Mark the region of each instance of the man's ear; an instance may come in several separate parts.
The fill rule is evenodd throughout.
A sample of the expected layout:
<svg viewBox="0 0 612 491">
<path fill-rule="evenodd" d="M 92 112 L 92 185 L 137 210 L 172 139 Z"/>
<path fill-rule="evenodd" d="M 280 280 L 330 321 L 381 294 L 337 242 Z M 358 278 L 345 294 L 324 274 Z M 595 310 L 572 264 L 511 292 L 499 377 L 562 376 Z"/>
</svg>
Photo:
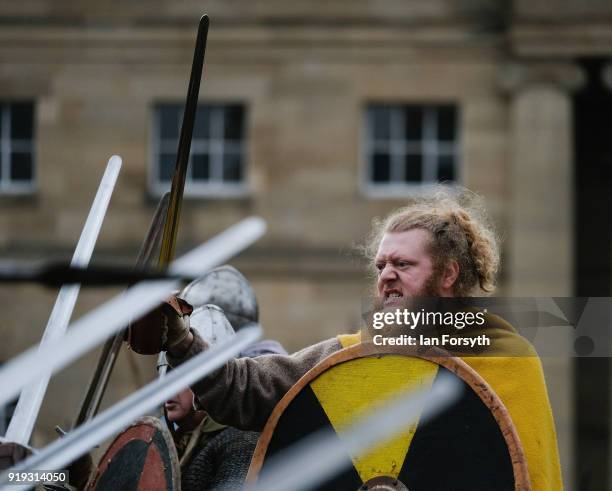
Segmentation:
<svg viewBox="0 0 612 491">
<path fill-rule="evenodd" d="M 452 259 L 446 263 L 443 275 L 442 274 L 441 285 L 442 289 L 452 289 L 458 277 L 459 273 L 459 266 L 456 260 Z"/>
</svg>

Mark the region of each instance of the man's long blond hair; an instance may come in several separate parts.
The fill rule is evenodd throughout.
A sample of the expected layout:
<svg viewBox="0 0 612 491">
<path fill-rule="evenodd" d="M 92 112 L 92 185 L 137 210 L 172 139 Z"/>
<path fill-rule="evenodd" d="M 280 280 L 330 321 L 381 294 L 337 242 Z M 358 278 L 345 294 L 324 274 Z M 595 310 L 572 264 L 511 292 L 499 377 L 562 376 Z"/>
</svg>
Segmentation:
<svg viewBox="0 0 612 491">
<path fill-rule="evenodd" d="M 415 199 L 411 204 L 395 211 L 384 219 L 374 219 L 372 232 L 364 250 L 373 268 L 378 247 L 385 233 L 398 233 L 420 228 L 431 233 L 429 248 L 437 272 L 442 271 L 449 260 L 456 260 L 459 266 L 459 275 L 453 287 L 454 295 L 463 297 L 491 293 L 495 288 L 500 259 L 498 238 L 486 214 L 482 198 L 476 194 L 464 188 L 454 188 L 450 190 L 440 186 L 435 188 L 428 196 Z"/>
</svg>

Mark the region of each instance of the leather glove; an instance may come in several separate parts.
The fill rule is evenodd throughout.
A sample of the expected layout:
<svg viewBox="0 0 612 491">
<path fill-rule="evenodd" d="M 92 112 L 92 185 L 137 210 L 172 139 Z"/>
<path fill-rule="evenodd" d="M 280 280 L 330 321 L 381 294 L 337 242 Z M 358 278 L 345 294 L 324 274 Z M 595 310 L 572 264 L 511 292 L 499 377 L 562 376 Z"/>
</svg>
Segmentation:
<svg viewBox="0 0 612 491">
<path fill-rule="evenodd" d="M 156 354 L 162 351 L 166 351 L 184 340 L 189 333 L 189 316 L 193 310 L 192 305 L 174 295 L 161 305 L 141 318 L 131 324 L 128 330 L 128 343 L 133 350 L 140 354 Z"/>
</svg>

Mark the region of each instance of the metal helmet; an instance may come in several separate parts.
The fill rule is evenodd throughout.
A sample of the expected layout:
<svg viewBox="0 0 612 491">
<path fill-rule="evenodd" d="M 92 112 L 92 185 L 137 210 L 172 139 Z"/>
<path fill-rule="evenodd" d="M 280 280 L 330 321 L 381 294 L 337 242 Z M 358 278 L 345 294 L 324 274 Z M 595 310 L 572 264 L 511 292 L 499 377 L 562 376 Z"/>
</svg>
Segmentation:
<svg viewBox="0 0 612 491">
<path fill-rule="evenodd" d="M 189 321 L 190 327 L 196 330 L 202 339 L 211 346 L 224 341 L 235 335 L 235 331 L 221 309 L 215 305 L 208 304 L 197 307 L 191 314 Z"/>
<path fill-rule="evenodd" d="M 253 290 L 247 279 L 234 267 L 228 265 L 224 265 L 211 270 L 189 284 L 180 292 L 179 297 L 185 300 L 195 308 L 209 303 L 220 307 L 232 326 L 236 331 L 248 325 L 258 323 L 259 313 L 258 304 Z"/>
<path fill-rule="evenodd" d="M 235 335 L 235 331 L 221 309 L 214 305 L 207 304 L 201 305 L 193 310 L 189 316 L 189 326 L 197 331 L 200 336 L 208 345 L 212 346 L 225 340 Z M 166 352 L 162 351 L 159 356 L 157 364 L 157 371 L 162 374 L 171 369 L 167 359 Z"/>
</svg>

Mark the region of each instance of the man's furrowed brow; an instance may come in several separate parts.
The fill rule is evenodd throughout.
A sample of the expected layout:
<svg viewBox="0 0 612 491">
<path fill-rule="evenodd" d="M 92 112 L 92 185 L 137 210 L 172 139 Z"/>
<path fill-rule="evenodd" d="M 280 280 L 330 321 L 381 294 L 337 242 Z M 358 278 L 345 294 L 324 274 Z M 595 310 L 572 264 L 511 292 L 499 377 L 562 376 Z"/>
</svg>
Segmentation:
<svg viewBox="0 0 612 491">
<path fill-rule="evenodd" d="M 402 253 L 398 251 L 392 251 L 388 253 L 375 257 L 375 261 L 395 261 L 399 260 L 410 261 L 414 261 L 409 254 Z"/>
<path fill-rule="evenodd" d="M 393 253 L 388 254 L 384 253 L 379 253 L 375 258 L 375 262 L 384 261 L 388 261 L 388 260 L 393 258 Z"/>
</svg>

